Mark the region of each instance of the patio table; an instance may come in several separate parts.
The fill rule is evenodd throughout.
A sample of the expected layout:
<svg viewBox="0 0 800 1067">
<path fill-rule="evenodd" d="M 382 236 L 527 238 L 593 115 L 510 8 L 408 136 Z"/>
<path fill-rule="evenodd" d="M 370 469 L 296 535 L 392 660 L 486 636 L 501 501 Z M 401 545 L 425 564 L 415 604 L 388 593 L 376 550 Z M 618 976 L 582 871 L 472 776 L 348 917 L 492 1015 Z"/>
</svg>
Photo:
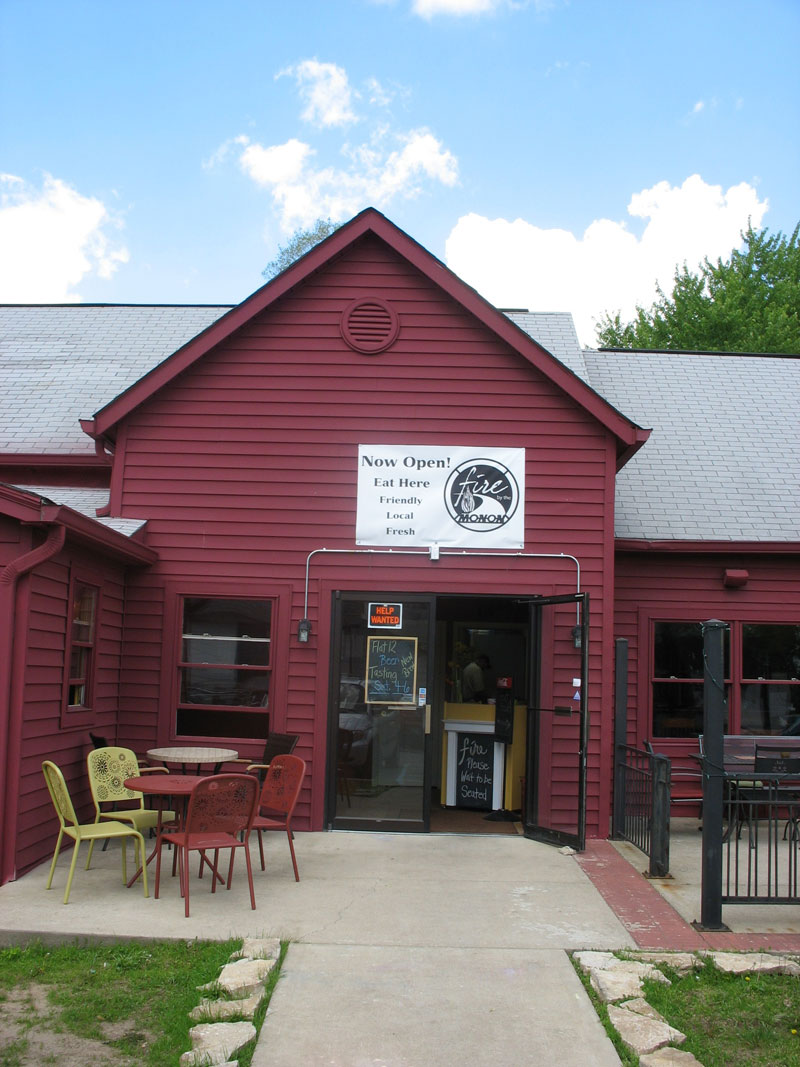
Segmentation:
<svg viewBox="0 0 800 1067">
<path fill-rule="evenodd" d="M 199 775 L 158 774 L 127 778 L 124 782 L 125 788 L 137 791 L 145 795 L 157 797 L 158 820 L 156 830 L 156 845 L 146 861 L 147 864 L 156 856 L 163 827 L 162 820 L 165 797 L 176 799 L 180 803 L 175 805 L 178 816 L 177 825 L 181 824 L 187 802 L 193 788 L 203 777 Z M 130 887 L 141 874 L 140 867 L 128 883 Z"/>
<path fill-rule="evenodd" d="M 201 765 L 210 764 L 214 766 L 214 773 L 218 773 L 222 763 L 238 759 L 238 751 L 234 749 L 215 747 L 181 746 L 155 747 L 147 751 L 147 757 L 166 763 L 176 763 L 181 764 L 182 771 L 185 775 L 187 764 L 194 764 L 199 774 Z"/>
</svg>

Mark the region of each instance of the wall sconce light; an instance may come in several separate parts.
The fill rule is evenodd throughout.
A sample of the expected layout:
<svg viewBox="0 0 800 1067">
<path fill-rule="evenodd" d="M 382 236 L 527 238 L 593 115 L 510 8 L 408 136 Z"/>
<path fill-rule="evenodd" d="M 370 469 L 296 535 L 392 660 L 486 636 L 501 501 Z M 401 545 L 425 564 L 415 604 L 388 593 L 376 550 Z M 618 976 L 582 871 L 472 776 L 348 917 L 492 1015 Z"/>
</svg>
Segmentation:
<svg viewBox="0 0 800 1067">
<path fill-rule="evenodd" d="M 300 643 L 308 643 L 311 632 L 311 623 L 308 618 L 304 618 L 299 621 L 298 626 L 297 638 Z"/>
<path fill-rule="evenodd" d="M 582 627 L 577 624 L 573 627 L 571 632 L 575 649 L 581 649 L 582 645 Z"/>
</svg>

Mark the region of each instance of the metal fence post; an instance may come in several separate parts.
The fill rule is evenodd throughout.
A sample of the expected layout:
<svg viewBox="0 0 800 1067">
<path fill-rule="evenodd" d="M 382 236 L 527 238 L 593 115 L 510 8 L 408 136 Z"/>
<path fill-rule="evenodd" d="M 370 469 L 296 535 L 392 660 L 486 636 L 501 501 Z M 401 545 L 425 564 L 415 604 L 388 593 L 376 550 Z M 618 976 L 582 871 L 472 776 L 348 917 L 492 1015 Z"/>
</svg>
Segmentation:
<svg viewBox="0 0 800 1067">
<path fill-rule="evenodd" d="M 627 741 L 628 671 L 628 639 L 618 638 L 615 642 L 615 687 L 614 766 L 614 784 L 612 830 L 612 838 L 617 839 L 624 837 L 625 823 L 625 811 L 626 771 L 622 747 Z"/>
<path fill-rule="evenodd" d="M 726 925 L 722 922 L 723 796 L 723 741 L 726 705 L 724 673 L 724 641 L 727 624 L 718 620 L 709 620 L 703 624 L 704 656 L 704 689 L 703 734 L 705 757 L 703 765 L 703 826 L 702 851 L 701 928 L 708 930 L 727 930 Z"/>
<path fill-rule="evenodd" d="M 651 757 L 652 779 L 652 807 L 650 860 L 649 873 L 650 877 L 667 877 L 669 873 L 670 809 L 671 777 L 671 764 L 667 757 L 658 755 Z"/>
</svg>

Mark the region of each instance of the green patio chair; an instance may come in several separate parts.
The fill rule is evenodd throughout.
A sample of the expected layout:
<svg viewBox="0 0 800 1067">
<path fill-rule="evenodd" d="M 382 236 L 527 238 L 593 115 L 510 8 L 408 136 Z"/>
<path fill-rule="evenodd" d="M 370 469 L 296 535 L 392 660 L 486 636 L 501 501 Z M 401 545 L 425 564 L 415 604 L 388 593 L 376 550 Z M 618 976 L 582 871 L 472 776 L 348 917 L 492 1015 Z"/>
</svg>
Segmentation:
<svg viewBox="0 0 800 1067">
<path fill-rule="evenodd" d="M 41 766 L 49 792 L 60 823 L 60 828 L 45 889 L 50 889 L 62 842 L 65 835 L 75 841 L 63 902 L 68 902 L 80 844 L 84 839 L 92 843 L 98 839 L 118 837 L 122 839 L 122 863 L 123 885 L 127 882 L 126 842 L 128 837 L 134 838 L 139 863 L 141 867 L 144 896 L 148 896 L 145 849 L 143 835 L 131 826 L 119 821 L 107 821 L 84 824 L 79 823 L 63 774 L 53 762 L 46 760 Z"/>
</svg>

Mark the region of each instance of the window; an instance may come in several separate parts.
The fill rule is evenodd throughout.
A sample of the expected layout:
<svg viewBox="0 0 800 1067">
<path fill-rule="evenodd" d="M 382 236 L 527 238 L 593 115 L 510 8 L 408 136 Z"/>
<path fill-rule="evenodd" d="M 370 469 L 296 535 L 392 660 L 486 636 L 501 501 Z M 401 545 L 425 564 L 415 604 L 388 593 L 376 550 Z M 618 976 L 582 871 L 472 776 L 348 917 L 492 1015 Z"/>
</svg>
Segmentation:
<svg viewBox="0 0 800 1067">
<path fill-rule="evenodd" d="M 93 673 L 95 658 L 95 631 L 98 597 L 97 587 L 76 581 L 72 584 L 71 607 L 71 621 L 69 647 L 69 671 L 67 687 L 67 710 L 88 710 L 91 706 L 93 683 Z"/>
<path fill-rule="evenodd" d="M 268 705 L 271 671 L 270 636 L 272 605 L 270 601 L 210 597 L 186 597 L 183 601 L 183 620 L 180 659 L 178 664 L 179 686 L 176 732 L 180 735 L 211 737 L 266 737 L 268 724 Z"/>
<path fill-rule="evenodd" d="M 741 733 L 776 734 L 800 733 L 800 626 L 779 624 L 743 624 L 742 633 Z"/>
<path fill-rule="evenodd" d="M 733 622 L 726 636 L 724 672 L 728 705 L 725 732 L 756 734 L 800 734 L 800 625 L 786 624 Z M 701 622 L 657 622 L 653 623 L 653 668 L 651 680 L 653 720 L 653 735 L 659 737 L 695 737 L 703 731 L 703 639 Z"/>
</svg>

